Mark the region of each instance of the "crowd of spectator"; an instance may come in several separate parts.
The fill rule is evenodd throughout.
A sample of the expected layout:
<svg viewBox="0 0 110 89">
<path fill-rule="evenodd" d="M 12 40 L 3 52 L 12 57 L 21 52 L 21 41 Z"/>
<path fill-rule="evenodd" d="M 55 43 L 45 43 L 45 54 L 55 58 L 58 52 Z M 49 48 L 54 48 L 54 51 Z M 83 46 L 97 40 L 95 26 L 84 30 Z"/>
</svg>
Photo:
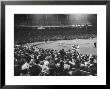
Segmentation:
<svg viewBox="0 0 110 89">
<path fill-rule="evenodd" d="M 97 56 L 95 55 L 89 54 L 81 54 L 75 50 L 71 50 L 65 51 L 64 49 L 60 50 L 45 49 L 39 48 L 35 46 L 27 46 L 15 45 L 14 50 L 14 75 L 17 76 L 96 76 L 97 74 Z"/>
<path fill-rule="evenodd" d="M 69 27 L 56 27 L 48 28 L 50 27 L 43 29 L 39 29 L 36 27 L 16 27 L 15 25 L 14 32 L 14 39 L 16 43 L 21 44 L 36 42 L 41 42 L 45 40 L 53 41 L 58 40 L 72 40 L 77 38 L 78 39 L 82 39 L 95 38 L 97 34 L 97 31 L 94 27 L 94 26 L 87 27 L 87 29 L 84 27 L 80 28 L 76 27 L 73 28 Z"/>
</svg>

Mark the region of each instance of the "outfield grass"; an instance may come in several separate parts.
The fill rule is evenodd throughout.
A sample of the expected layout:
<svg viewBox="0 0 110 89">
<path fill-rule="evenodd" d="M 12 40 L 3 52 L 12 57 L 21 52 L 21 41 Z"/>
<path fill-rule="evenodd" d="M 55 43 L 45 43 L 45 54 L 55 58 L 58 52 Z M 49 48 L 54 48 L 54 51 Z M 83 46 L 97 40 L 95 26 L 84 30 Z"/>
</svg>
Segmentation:
<svg viewBox="0 0 110 89">
<path fill-rule="evenodd" d="M 44 48 L 57 50 L 64 49 L 66 51 L 72 48 L 70 47 L 75 44 L 78 44 L 80 48 L 79 49 L 78 51 L 83 54 L 92 54 L 97 55 L 97 48 L 94 47 L 94 42 L 98 41 L 97 40 L 97 38 L 92 38 L 94 39 L 81 39 L 67 40 L 63 40 L 53 41 L 41 42 L 37 42 L 26 44 L 24 45 L 31 46 L 36 46 L 40 48 Z"/>
</svg>

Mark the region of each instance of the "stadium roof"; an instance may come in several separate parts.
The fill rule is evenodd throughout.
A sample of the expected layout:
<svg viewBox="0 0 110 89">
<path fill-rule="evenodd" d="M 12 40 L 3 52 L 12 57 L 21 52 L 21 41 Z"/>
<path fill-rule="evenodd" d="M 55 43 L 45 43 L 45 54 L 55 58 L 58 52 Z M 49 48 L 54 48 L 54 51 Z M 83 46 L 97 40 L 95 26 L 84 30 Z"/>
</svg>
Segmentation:
<svg viewBox="0 0 110 89">
<path fill-rule="evenodd" d="M 95 14 L 15 14 L 14 17 L 14 25 L 26 26 L 31 27 L 37 27 L 41 26 L 46 27 L 59 27 L 63 26 L 62 27 L 74 25 L 76 26 L 77 25 L 92 24 L 97 24 L 97 15 Z"/>
</svg>

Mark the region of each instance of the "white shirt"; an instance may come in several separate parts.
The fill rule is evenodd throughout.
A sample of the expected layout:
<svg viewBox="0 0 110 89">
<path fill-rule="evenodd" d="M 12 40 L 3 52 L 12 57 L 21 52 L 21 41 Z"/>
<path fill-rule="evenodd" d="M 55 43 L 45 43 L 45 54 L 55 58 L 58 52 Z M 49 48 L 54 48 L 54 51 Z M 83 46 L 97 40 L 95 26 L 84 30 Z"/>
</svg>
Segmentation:
<svg viewBox="0 0 110 89">
<path fill-rule="evenodd" d="M 48 61 L 45 61 L 44 64 L 45 65 L 47 66 L 49 63 Z"/>
<path fill-rule="evenodd" d="M 25 65 L 24 63 L 21 68 L 22 70 L 29 69 L 29 65 L 26 61 Z"/>
<path fill-rule="evenodd" d="M 66 64 L 64 64 L 64 68 L 65 70 L 68 69 L 69 70 L 70 69 L 70 65 Z"/>
<path fill-rule="evenodd" d="M 43 65 L 42 68 L 42 72 L 49 73 L 49 67 L 45 65 Z"/>
</svg>

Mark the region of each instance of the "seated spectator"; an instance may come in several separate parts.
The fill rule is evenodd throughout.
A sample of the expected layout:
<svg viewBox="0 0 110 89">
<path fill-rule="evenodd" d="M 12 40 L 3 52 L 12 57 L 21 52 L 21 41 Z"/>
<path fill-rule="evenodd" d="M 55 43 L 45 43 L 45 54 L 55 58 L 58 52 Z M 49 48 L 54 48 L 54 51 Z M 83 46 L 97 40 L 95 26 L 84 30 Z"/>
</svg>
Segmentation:
<svg viewBox="0 0 110 89">
<path fill-rule="evenodd" d="M 16 76 L 20 76 L 20 75 L 22 71 L 21 70 L 21 66 L 19 65 L 15 66 L 14 67 L 14 75 Z"/>
<path fill-rule="evenodd" d="M 96 76 L 97 74 L 97 56 L 95 55 L 89 54 L 91 55 L 84 54 L 80 54 L 80 53 L 76 51 L 72 52 L 72 50 L 65 51 L 64 49 L 60 50 L 46 49 L 39 48 L 32 46 L 28 47 L 27 45 L 26 47 L 20 46 L 15 46 L 14 55 L 14 75 L 17 76 L 49 76 L 87 76 L 91 75 Z"/>
<path fill-rule="evenodd" d="M 33 65 L 35 66 L 31 66 L 29 69 L 29 72 L 30 76 L 37 76 L 41 73 L 42 67 L 38 65 Z"/>
</svg>

